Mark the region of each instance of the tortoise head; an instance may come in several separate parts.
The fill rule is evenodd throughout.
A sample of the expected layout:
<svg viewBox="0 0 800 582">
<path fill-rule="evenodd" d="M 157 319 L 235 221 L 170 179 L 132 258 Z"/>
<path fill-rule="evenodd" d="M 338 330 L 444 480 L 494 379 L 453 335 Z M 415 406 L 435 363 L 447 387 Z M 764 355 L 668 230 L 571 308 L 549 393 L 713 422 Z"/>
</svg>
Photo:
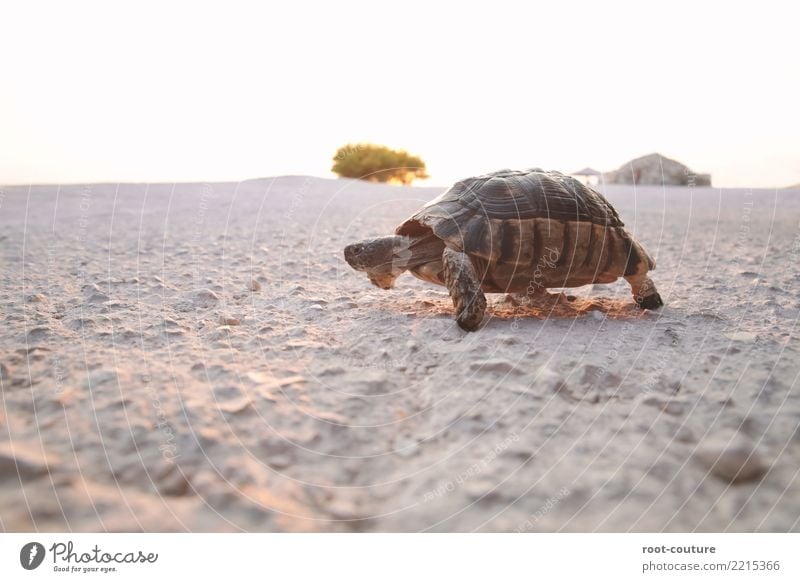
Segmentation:
<svg viewBox="0 0 800 582">
<path fill-rule="evenodd" d="M 383 289 L 389 289 L 393 287 L 395 279 L 406 270 L 408 261 L 411 255 L 409 248 L 409 239 L 396 235 L 374 238 L 347 245 L 344 250 L 344 258 L 353 269 L 367 273 L 368 277 L 373 284 Z"/>
</svg>

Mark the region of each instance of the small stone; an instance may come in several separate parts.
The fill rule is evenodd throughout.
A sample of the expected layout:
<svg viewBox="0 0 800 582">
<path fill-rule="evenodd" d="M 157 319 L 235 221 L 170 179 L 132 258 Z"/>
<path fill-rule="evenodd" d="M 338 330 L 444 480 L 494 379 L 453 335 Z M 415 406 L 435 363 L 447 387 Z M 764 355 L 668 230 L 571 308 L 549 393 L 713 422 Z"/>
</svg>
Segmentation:
<svg viewBox="0 0 800 582">
<path fill-rule="evenodd" d="M 191 495 L 192 493 L 192 488 L 185 475 L 176 465 L 171 465 L 171 470 L 166 471 L 163 475 L 158 478 L 156 484 L 158 491 L 161 495 L 177 497 Z"/>
<path fill-rule="evenodd" d="M 482 372 L 493 372 L 507 374 L 513 373 L 514 374 L 519 374 L 523 373 L 509 361 L 502 359 L 491 359 L 482 361 L 474 362 L 470 367 L 472 370 Z"/>
<path fill-rule="evenodd" d="M 261 372 L 248 372 L 247 377 L 253 382 L 260 385 L 260 388 L 266 390 L 285 387 L 294 384 L 304 383 L 306 379 L 301 376 L 297 375 L 284 378 L 276 378 Z"/>
<path fill-rule="evenodd" d="M 209 289 L 203 289 L 196 292 L 194 296 L 194 303 L 197 307 L 205 308 L 211 307 L 215 305 L 219 302 L 219 296 L 213 291 Z"/>
<path fill-rule="evenodd" d="M 242 397 L 218 403 L 219 409 L 230 414 L 236 414 L 241 412 L 250 407 L 253 401 L 246 395 L 242 396 Z"/>
<path fill-rule="evenodd" d="M 228 316 L 220 316 L 219 320 L 219 324 L 225 326 L 237 326 L 241 325 L 241 320 L 237 318 Z"/>
<path fill-rule="evenodd" d="M 127 376 L 122 370 L 108 369 L 98 369 L 88 373 L 84 387 L 89 390 L 95 389 L 97 387 L 108 384 L 113 386 L 122 384 L 127 380 Z"/>
<path fill-rule="evenodd" d="M 408 438 L 400 438 L 395 444 L 393 453 L 402 458 L 409 458 L 414 456 L 418 453 L 419 445 L 416 440 Z"/>
<path fill-rule="evenodd" d="M 283 469 L 291 465 L 291 458 L 287 455 L 281 454 L 277 454 L 279 455 L 274 455 L 267 458 L 266 461 L 268 465 L 275 469 Z"/>
<path fill-rule="evenodd" d="M 109 301 L 109 296 L 102 292 L 95 292 L 90 295 L 87 300 L 88 303 L 104 303 Z"/>
<path fill-rule="evenodd" d="M 757 339 L 757 334 L 752 332 L 740 331 L 736 332 L 725 334 L 728 338 L 732 340 L 737 342 L 748 343 L 754 343 Z"/>
<path fill-rule="evenodd" d="M 46 327 L 35 327 L 30 329 L 27 335 L 28 341 L 33 343 L 45 340 L 46 339 L 51 336 L 51 330 Z"/>
<path fill-rule="evenodd" d="M 251 279 L 248 285 L 248 289 L 253 292 L 256 292 L 261 291 L 262 287 L 260 282 L 254 279 Z"/>
<path fill-rule="evenodd" d="M 735 443 L 723 447 L 717 446 L 707 446 L 699 449 L 695 456 L 711 473 L 725 481 L 736 484 L 760 480 L 767 470 L 767 466 L 755 449 L 744 443 Z"/>
<path fill-rule="evenodd" d="M 338 520 L 355 521 L 366 519 L 364 515 L 359 509 L 357 505 L 352 501 L 340 499 L 334 499 L 325 503 L 325 508 L 331 518 Z"/>
<path fill-rule="evenodd" d="M 648 396 L 642 402 L 643 404 L 654 407 L 668 414 L 678 416 L 686 413 L 690 403 L 683 401 L 655 396 Z"/>
<path fill-rule="evenodd" d="M 561 393 L 561 391 L 569 391 L 566 385 L 563 377 L 558 373 L 546 366 L 541 366 L 534 375 L 532 385 L 536 387 L 537 393 L 541 394 L 545 394 L 549 392 Z"/>
<path fill-rule="evenodd" d="M 79 395 L 76 389 L 72 387 L 57 391 L 54 395 L 51 401 L 62 406 L 67 406 Z"/>
<path fill-rule="evenodd" d="M 685 425 L 680 425 L 677 429 L 674 436 L 675 440 L 682 443 L 691 444 L 696 443 L 698 439 L 697 438 L 693 430 Z"/>
<path fill-rule="evenodd" d="M 584 366 L 584 373 L 581 382 L 584 386 L 593 386 L 601 388 L 617 388 L 623 383 L 623 378 L 612 372 L 606 367 L 588 364 Z"/>
<path fill-rule="evenodd" d="M 4 443 L 0 445 L 0 481 L 7 479 L 29 479 L 43 476 L 48 474 L 48 460 L 41 452 L 20 444 L 13 445 L 13 451 L 10 443 Z"/>
<path fill-rule="evenodd" d="M 45 295 L 41 294 L 34 294 L 26 296 L 26 301 L 29 303 L 42 303 L 46 301 L 46 299 Z"/>
</svg>

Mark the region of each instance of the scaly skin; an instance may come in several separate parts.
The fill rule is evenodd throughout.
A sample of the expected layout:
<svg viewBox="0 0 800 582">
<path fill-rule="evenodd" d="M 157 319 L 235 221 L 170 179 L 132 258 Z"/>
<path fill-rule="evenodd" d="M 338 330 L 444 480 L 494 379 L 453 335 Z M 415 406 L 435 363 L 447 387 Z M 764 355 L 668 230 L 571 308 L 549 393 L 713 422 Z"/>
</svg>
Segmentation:
<svg viewBox="0 0 800 582">
<path fill-rule="evenodd" d="M 456 313 L 456 321 L 461 328 L 467 331 L 475 331 L 483 320 L 486 304 L 485 296 L 481 289 L 469 257 L 464 253 L 446 247 L 442 254 L 445 282 L 452 298 Z"/>
</svg>

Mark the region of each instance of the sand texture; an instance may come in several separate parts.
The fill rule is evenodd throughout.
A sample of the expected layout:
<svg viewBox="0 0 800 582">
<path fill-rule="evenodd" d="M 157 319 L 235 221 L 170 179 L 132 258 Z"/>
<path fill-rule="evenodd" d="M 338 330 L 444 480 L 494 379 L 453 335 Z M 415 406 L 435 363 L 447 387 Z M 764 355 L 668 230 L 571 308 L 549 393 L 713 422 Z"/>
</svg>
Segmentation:
<svg viewBox="0 0 800 582">
<path fill-rule="evenodd" d="M 611 186 L 601 189 L 658 264 L 652 276 L 667 306 L 659 312 L 638 311 L 624 282 L 582 287 L 543 298 L 536 306 L 519 306 L 503 295 L 489 295 L 489 314 L 477 333 L 465 333 L 452 321 L 452 304 L 446 290 L 403 275 L 394 290 L 382 292 L 341 258 L 344 244 L 387 233 L 442 189 L 389 187 L 347 180 L 285 177 L 230 184 L 124 185 L 4 187 L 0 193 L 0 530 L 20 531 L 800 531 L 800 346 L 797 326 L 800 309 L 800 192 Z"/>
</svg>

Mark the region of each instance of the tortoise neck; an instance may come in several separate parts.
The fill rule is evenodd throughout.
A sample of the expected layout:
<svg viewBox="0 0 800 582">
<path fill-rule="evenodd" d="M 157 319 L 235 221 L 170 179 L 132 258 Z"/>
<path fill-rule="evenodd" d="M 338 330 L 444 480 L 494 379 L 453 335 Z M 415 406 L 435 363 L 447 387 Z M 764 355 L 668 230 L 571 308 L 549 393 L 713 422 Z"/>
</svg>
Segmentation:
<svg viewBox="0 0 800 582">
<path fill-rule="evenodd" d="M 393 249 L 393 264 L 398 268 L 405 270 L 411 270 L 428 263 L 440 260 L 444 249 L 444 243 L 432 233 L 424 235 L 412 237 L 395 235 L 396 240 Z"/>
</svg>

